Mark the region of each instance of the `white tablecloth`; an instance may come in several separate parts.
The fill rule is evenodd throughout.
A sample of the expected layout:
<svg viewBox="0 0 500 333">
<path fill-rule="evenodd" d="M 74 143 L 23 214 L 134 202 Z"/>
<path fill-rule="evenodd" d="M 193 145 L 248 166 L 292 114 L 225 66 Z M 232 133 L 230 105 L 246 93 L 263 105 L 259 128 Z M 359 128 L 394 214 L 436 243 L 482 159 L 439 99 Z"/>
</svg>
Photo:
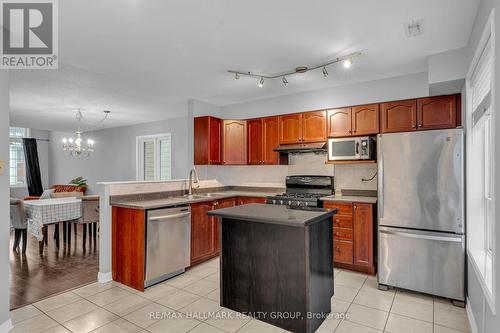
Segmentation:
<svg viewBox="0 0 500 333">
<path fill-rule="evenodd" d="M 77 198 L 59 198 L 57 199 L 29 200 L 24 202 L 25 204 L 28 222 L 28 231 L 36 237 L 39 241 L 43 240 L 42 228 L 44 225 L 73 220 L 81 218 L 81 199 Z"/>
</svg>

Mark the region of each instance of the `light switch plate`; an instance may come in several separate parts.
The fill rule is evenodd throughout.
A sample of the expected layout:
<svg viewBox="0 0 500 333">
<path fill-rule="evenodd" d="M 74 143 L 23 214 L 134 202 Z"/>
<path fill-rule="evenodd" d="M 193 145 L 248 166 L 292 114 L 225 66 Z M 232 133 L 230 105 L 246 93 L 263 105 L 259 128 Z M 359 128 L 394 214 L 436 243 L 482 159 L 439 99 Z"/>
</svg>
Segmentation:
<svg viewBox="0 0 500 333">
<path fill-rule="evenodd" d="M 3 175 L 4 173 L 5 166 L 5 162 L 2 160 L 0 160 L 0 175 Z"/>
</svg>

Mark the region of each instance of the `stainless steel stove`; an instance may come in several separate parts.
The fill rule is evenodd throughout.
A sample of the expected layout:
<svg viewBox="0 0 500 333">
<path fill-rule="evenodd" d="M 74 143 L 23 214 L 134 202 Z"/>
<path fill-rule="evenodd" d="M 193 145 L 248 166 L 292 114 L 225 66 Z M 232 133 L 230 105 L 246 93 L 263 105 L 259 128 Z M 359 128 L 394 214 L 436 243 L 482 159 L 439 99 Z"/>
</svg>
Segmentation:
<svg viewBox="0 0 500 333">
<path fill-rule="evenodd" d="M 267 197 L 267 203 L 270 204 L 287 205 L 293 207 L 322 207 L 321 197 L 331 195 L 334 193 L 334 178 L 330 176 L 315 176 L 299 175 L 297 176 L 290 176 L 286 177 L 286 192 L 282 194 Z"/>
</svg>

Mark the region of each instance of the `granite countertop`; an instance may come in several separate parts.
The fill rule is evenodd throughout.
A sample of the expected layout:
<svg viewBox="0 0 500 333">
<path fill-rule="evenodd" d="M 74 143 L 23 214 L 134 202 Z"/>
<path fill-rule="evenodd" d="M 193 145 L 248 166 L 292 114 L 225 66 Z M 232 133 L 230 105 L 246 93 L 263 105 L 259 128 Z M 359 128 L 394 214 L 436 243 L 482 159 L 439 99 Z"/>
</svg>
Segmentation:
<svg viewBox="0 0 500 333">
<path fill-rule="evenodd" d="M 331 209 L 311 208 L 311 210 L 293 209 L 283 205 L 255 204 L 246 204 L 248 205 L 237 206 L 213 210 L 208 212 L 208 215 L 217 217 L 241 220 L 252 222 L 275 224 L 299 227 L 304 227 L 324 220 L 332 216 L 336 213 L 335 209 Z"/>
<path fill-rule="evenodd" d="M 231 190 L 227 191 L 210 192 L 208 196 L 207 193 L 194 193 L 192 197 L 184 196 L 178 196 L 155 199 L 137 200 L 127 200 L 112 202 L 111 205 L 117 207 L 144 210 L 164 208 L 185 204 L 210 201 L 240 196 L 253 197 L 265 197 L 278 194 L 283 192 L 278 192 L 238 191 Z"/>
<path fill-rule="evenodd" d="M 333 195 L 331 196 L 326 196 L 321 198 L 322 201 L 330 201 L 349 202 L 370 203 L 374 204 L 377 203 L 377 197 L 369 196 L 356 196 L 350 195 L 352 196 L 344 195 Z"/>
</svg>

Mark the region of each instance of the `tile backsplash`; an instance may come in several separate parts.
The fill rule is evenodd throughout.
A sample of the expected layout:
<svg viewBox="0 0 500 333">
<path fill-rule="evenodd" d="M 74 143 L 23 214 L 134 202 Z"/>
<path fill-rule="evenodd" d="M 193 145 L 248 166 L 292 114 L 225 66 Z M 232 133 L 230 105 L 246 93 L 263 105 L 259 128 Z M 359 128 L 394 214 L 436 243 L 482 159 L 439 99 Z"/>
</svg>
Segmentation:
<svg viewBox="0 0 500 333">
<path fill-rule="evenodd" d="M 285 177 L 288 175 L 322 175 L 335 176 L 335 186 L 337 192 L 343 189 L 350 189 L 373 190 L 377 190 L 377 176 L 373 180 L 363 183 L 362 178 L 370 178 L 374 176 L 377 171 L 377 164 L 361 164 L 339 165 L 325 164 L 326 158 L 325 154 L 306 153 L 308 154 L 289 155 L 289 165 L 263 166 L 218 166 L 214 165 L 206 166 L 196 166 L 200 179 L 204 180 L 215 179 L 221 183 L 228 186 L 276 187 L 285 187 Z"/>
</svg>

